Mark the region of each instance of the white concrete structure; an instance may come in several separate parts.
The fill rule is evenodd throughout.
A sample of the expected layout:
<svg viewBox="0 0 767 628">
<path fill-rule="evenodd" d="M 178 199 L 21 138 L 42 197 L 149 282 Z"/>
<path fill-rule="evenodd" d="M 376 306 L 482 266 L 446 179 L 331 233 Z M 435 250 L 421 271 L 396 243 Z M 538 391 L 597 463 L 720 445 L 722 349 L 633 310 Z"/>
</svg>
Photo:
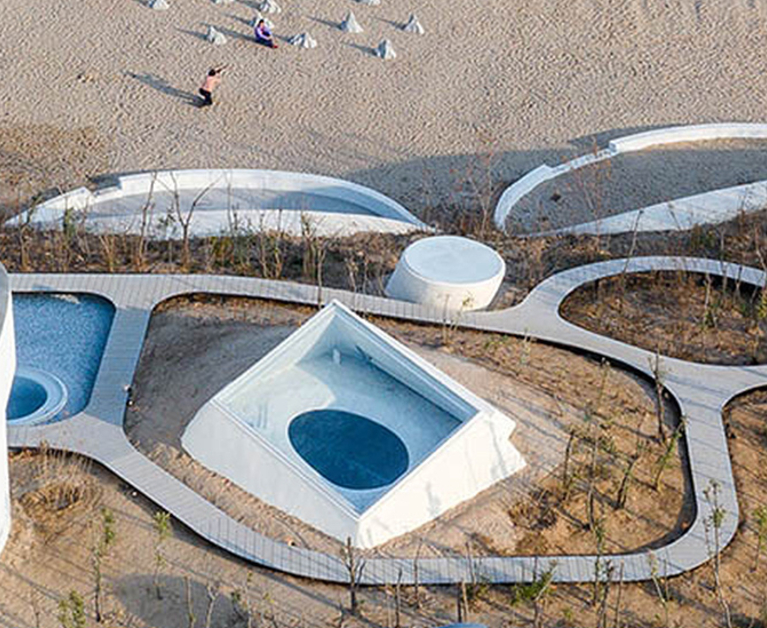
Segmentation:
<svg viewBox="0 0 767 628">
<path fill-rule="evenodd" d="M 11 512 L 7 449 L 6 422 L 6 408 L 12 386 L 16 365 L 15 342 L 12 307 L 12 301 L 9 280 L 4 268 L 0 264 L 0 552 L 7 541 L 11 525 Z"/>
<path fill-rule="evenodd" d="M 340 30 L 350 33 L 362 33 L 363 29 L 357 20 L 353 12 L 349 11 L 347 15 L 344 19 L 339 26 Z"/>
<path fill-rule="evenodd" d="M 555 167 L 544 164 L 526 174 L 506 189 L 499 200 L 494 213 L 494 220 L 497 228 L 504 230 L 508 218 L 519 201 L 537 187 L 550 180 L 586 166 L 592 165 L 619 155 L 669 144 L 728 139 L 767 139 L 767 124 L 745 123 L 718 123 L 710 124 L 669 127 L 645 132 L 614 139 L 609 142 L 607 148 L 581 156 Z"/>
<path fill-rule="evenodd" d="M 465 311 L 485 308 L 491 303 L 505 276 L 505 262 L 497 252 L 482 243 L 466 238 L 454 236 L 435 236 L 422 239 L 410 245 L 403 253 L 386 287 L 386 296 L 449 311 Z"/>
<path fill-rule="evenodd" d="M 305 32 L 294 36 L 290 38 L 289 43 L 294 46 L 305 49 L 312 49 L 317 47 L 317 41 L 307 32 Z"/>
<path fill-rule="evenodd" d="M 160 11 L 165 10 L 169 10 L 170 6 L 167 0 L 150 0 L 149 7 L 154 10 Z"/>
<path fill-rule="evenodd" d="M 721 223 L 735 218 L 742 214 L 749 214 L 763 210 L 767 205 L 767 180 L 754 183 L 730 187 L 681 198 L 614 215 L 598 220 L 540 233 L 536 235 L 590 234 L 603 235 L 638 232 L 685 231 L 697 226 Z"/>
<path fill-rule="evenodd" d="M 118 177 L 116 185 L 92 192 L 86 188 L 80 188 L 49 200 L 10 220 L 12 224 L 26 221 L 43 228 L 60 227 L 66 215 L 81 220 L 90 231 L 140 234 L 146 216 L 145 236 L 157 239 L 180 238 L 179 216 L 185 220 L 190 216 L 190 234 L 197 236 L 209 236 L 250 231 L 278 229 L 290 235 L 300 236 L 307 223 L 321 236 L 343 236 L 366 231 L 401 233 L 430 229 L 398 203 L 367 187 L 334 178 L 297 173 L 257 170 L 223 170 L 212 169 L 149 172 Z"/>
<path fill-rule="evenodd" d="M 516 423 L 338 302 L 332 302 L 241 376 L 221 390 L 200 409 L 182 436 L 182 446 L 197 460 L 268 503 L 341 540 L 351 538 L 354 545 L 369 548 L 416 528 L 523 467 L 524 461 L 509 439 Z M 344 425 L 302 443 L 300 430 L 320 415 L 353 413 Z M 374 430 L 367 436 L 351 434 L 364 423 Z M 393 459 L 399 457 L 399 467 L 392 469 Z M 305 454 L 306 443 L 315 449 Z"/>
<path fill-rule="evenodd" d="M 387 59 L 387 60 L 396 58 L 396 53 L 390 40 L 386 39 L 381 41 L 375 50 L 375 55 L 382 59 Z"/>
<path fill-rule="evenodd" d="M 425 34 L 425 30 L 415 14 L 411 14 L 408 22 L 404 25 L 403 30 L 410 33 L 421 35 Z"/>
</svg>

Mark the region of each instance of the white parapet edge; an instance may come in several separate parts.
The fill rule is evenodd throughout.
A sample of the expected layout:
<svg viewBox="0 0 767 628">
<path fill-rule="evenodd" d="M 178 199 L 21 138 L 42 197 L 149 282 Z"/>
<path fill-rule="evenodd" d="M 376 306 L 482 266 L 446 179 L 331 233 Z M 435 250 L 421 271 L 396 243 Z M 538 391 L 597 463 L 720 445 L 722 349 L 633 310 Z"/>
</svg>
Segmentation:
<svg viewBox="0 0 767 628">
<path fill-rule="evenodd" d="M 359 205 L 374 215 L 342 214 L 308 211 L 322 222 L 328 222 L 327 234 L 349 231 L 345 227 L 354 226 L 354 231 L 377 230 L 400 232 L 412 230 L 431 230 L 428 226 L 394 200 L 370 188 L 340 179 L 318 175 L 268 170 L 222 169 L 191 169 L 149 172 L 119 176 L 116 185 L 91 192 L 88 188 L 81 187 L 46 201 L 9 220 L 9 224 L 29 224 L 45 227 L 60 226 L 68 212 L 80 216 L 102 203 L 118 200 L 126 196 L 148 195 L 153 191 L 205 190 L 209 189 L 272 190 L 316 195 Z M 220 225 L 204 225 L 204 235 L 217 235 L 228 229 L 227 210 L 216 213 Z M 266 217 L 267 226 L 275 228 L 280 212 L 283 218 L 287 213 L 275 209 L 250 212 Z M 123 232 L 131 227 L 123 213 L 113 226 Z M 300 231 L 300 220 L 294 220 L 288 227 Z M 141 216 L 137 216 L 133 222 L 139 224 Z M 109 219 L 102 218 L 109 227 Z M 193 226 L 192 233 L 197 234 Z M 241 213 L 248 213 L 245 208 Z"/>
<path fill-rule="evenodd" d="M 445 313 L 458 313 L 485 309 L 492 303 L 506 275 L 506 265 L 504 259 L 495 251 L 490 248 L 498 263 L 498 270 L 492 275 L 472 282 L 462 283 L 444 281 L 427 276 L 412 267 L 408 260 L 409 247 L 402 254 L 385 288 L 385 293 L 388 297 L 431 307 L 438 311 L 441 310 Z M 467 259 L 466 263 L 472 264 L 472 260 Z"/>
<path fill-rule="evenodd" d="M 524 468 L 527 463 L 509 439 L 517 423 L 379 328 L 355 314 L 350 308 L 334 300 L 237 379 L 227 385 L 202 406 L 185 430 L 181 439 L 183 448 L 200 463 L 226 477 L 260 499 L 298 518 L 341 541 L 349 537 L 357 547 L 369 549 L 431 521 L 453 507 Z M 389 486 L 386 493 L 361 512 L 357 511 L 323 480 L 316 477 L 254 430 L 249 429 L 227 409 L 227 399 L 237 394 L 244 382 L 290 360 L 300 360 L 303 342 L 334 317 L 340 318 L 382 351 L 383 359 L 374 357 L 373 361 L 391 375 L 408 375 L 404 385 L 445 408 L 452 407 L 450 412 L 460 423 L 452 433 L 439 443 L 416 465 Z M 426 494 L 440 497 L 436 502 L 421 499 Z"/>
<path fill-rule="evenodd" d="M 526 174 L 504 191 L 497 204 L 494 214 L 494 221 L 497 228 L 505 231 L 507 218 L 519 201 L 540 185 L 556 177 L 619 155 L 642 150 L 653 147 L 678 143 L 707 141 L 726 139 L 767 139 L 767 124 L 753 123 L 737 123 L 733 122 L 678 126 L 662 128 L 614 139 L 609 142 L 607 148 L 580 156 L 555 167 L 542 165 Z M 550 231 L 545 236 L 554 233 Z"/>
<path fill-rule="evenodd" d="M 655 232 L 688 230 L 698 226 L 719 223 L 736 218 L 740 215 L 759 211 L 767 206 L 767 180 L 725 188 L 669 201 L 622 213 L 594 221 L 534 234 L 534 236 L 575 235 L 612 235 L 630 232 Z"/>
<path fill-rule="evenodd" d="M 8 467 L 6 409 L 15 372 L 16 362 L 15 341 L 12 308 L 12 300 L 9 279 L 4 268 L 0 263 L 0 552 L 3 549 L 10 533 L 11 521 L 10 485 Z"/>
</svg>

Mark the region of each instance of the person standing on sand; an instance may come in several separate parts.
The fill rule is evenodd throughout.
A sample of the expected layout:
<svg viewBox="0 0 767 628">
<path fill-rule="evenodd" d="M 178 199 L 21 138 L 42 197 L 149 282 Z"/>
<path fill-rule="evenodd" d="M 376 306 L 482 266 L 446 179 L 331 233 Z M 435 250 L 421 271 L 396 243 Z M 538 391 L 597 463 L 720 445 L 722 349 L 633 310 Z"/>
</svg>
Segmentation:
<svg viewBox="0 0 767 628">
<path fill-rule="evenodd" d="M 213 105 L 212 95 L 213 91 L 217 88 L 221 81 L 221 75 L 225 69 L 225 65 L 219 68 L 211 68 L 208 73 L 202 86 L 200 87 L 199 92 L 203 99 L 202 107 Z"/>
</svg>

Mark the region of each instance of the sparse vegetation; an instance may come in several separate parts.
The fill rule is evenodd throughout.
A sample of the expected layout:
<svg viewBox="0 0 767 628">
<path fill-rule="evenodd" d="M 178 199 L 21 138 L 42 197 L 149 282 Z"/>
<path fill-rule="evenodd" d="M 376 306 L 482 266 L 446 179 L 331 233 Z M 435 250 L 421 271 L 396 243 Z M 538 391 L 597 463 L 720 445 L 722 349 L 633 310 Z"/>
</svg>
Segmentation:
<svg viewBox="0 0 767 628">
<path fill-rule="evenodd" d="M 359 550 L 355 548 L 351 541 L 351 538 L 347 538 L 347 541 L 342 552 L 342 558 L 348 574 L 348 588 L 350 601 L 349 610 L 352 615 L 357 615 L 359 612 L 358 590 L 360 585 L 360 580 L 364 571 L 365 565 L 365 558 L 359 555 Z"/>
<path fill-rule="evenodd" d="M 679 490 L 684 426 L 662 393 L 663 361 L 657 356 L 652 369 L 657 402 L 655 430 L 646 429 L 647 412 L 616 412 L 610 367 L 594 365 L 587 381 L 579 386 L 581 417 L 569 432 L 562 469 L 538 486 L 527 504 L 510 506 L 510 518 L 521 537 L 528 532 L 535 541 L 519 542 L 521 552 L 562 551 L 544 532 L 557 524 L 585 548 L 584 533 L 602 557 L 618 531 L 643 517 L 633 505 L 667 483 Z M 134 270 L 239 273 L 265 277 L 301 279 L 316 284 L 377 293 L 409 238 L 382 236 L 343 239 L 289 238 L 277 230 L 265 233 L 238 228 L 217 238 L 183 238 L 181 260 L 176 260 L 171 244 L 148 239 L 152 203 L 146 202 L 147 233 L 140 236 L 92 236 L 84 232 L 81 217 L 69 214 L 60 233 L 39 232 L 25 226 L 0 232 L 3 261 L 13 270 L 104 271 Z M 649 593 L 636 584 L 612 585 L 615 565 L 598 559 L 594 588 L 552 586 L 554 566 L 536 577 L 534 583 L 509 589 L 489 586 L 478 573 L 455 592 L 415 584 L 412 600 L 396 586 L 396 625 L 404 608 L 434 620 L 452 615 L 456 598 L 462 615 L 479 621 L 502 617 L 493 606 L 512 606 L 518 624 L 540 626 L 575 623 L 573 607 L 581 614 L 588 603 L 600 627 L 607 628 L 612 598 L 615 611 L 613 625 L 685 625 L 682 599 L 695 599 L 697 617 L 719 612 L 722 625 L 759 625 L 764 606 L 732 596 L 727 584 L 740 577 L 736 557 L 752 551 L 747 562 L 757 570 L 767 527 L 764 507 L 751 504 L 753 545 L 747 550 L 736 540 L 729 555 L 720 556 L 719 528 L 727 514 L 718 503 L 716 488 L 711 486 L 708 519 L 716 606 L 707 605 L 705 576 L 697 572 L 684 579 L 667 579 L 662 561 L 656 563 Z M 586 288 L 587 300 L 576 295 L 566 304 L 565 313 L 583 324 L 599 320 L 610 333 L 637 343 L 653 334 L 631 322 L 642 298 L 663 300 L 663 295 L 685 295 L 671 314 L 652 315 L 653 321 L 681 318 L 651 350 L 713 361 L 760 361 L 765 353 L 763 327 L 767 310 L 766 291 L 684 273 L 644 277 L 622 276 L 619 291 L 608 280 L 596 288 Z M 493 232 L 484 214 L 475 224 L 448 225 L 448 229 L 481 235 L 505 251 L 511 276 L 504 306 L 516 302 L 528 287 L 556 270 L 587 261 L 660 250 L 707 255 L 725 251 L 729 259 L 758 264 L 764 244 L 763 217 L 744 218 L 724 226 L 671 237 L 634 235 L 630 238 L 572 238 L 524 242 Z M 231 623 L 280 626 L 283 601 L 266 593 L 254 604 L 252 594 L 208 573 L 202 583 L 188 577 L 199 566 L 183 565 L 184 582 L 172 590 L 171 577 L 159 581 L 171 551 L 165 544 L 171 533 L 168 513 L 142 520 L 155 534 L 143 556 L 153 551 L 155 596 L 179 614 L 190 628 L 197 624 L 192 582 L 199 586 L 198 599 L 208 601 L 201 616 L 207 628 Z M 102 617 L 102 562 L 111 555 L 112 542 L 106 543 L 107 529 L 114 535 L 112 512 L 86 500 L 91 469 L 85 464 L 74 474 L 68 469 L 79 464 L 76 456 L 43 452 L 37 486 L 18 499 L 33 516 L 53 503 L 63 522 L 83 502 L 91 522 L 100 513 L 101 540 L 91 548 L 94 574 L 94 620 Z M 541 366 L 540 354 L 551 349 L 530 339 L 493 338 L 451 326 L 450 350 L 564 396 L 568 394 Z M 343 557 L 349 573 L 348 590 L 352 615 L 341 620 L 354 626 L 361 621 L 382 622 L 381 591 L 358 587 L 365 563 L 348 544 Z M 62 628 L 79 628 L 87 623 L 83 598 L 73 590 L 60 601 L 58 619 Z M 763 448 L 765 435 L 752 428 L 734 447 L 757 443 Z M 444 329 L 418 329 L 420 336 L 438 345 Z M 70 533 L 64 528 L 48 538 L 55 545 Z M 646 609 L 653 595 L 657 601 L 657 617 Z M 761 464 L 756 475 L 759 492 L 764 492 Z M 286 625 L 302 625 L 296 612 Z M 729 322 L 739 321 L 739 326 L 727 336 Z M 682 510 L 679 531 L 688 522 Z M 355 619 L 364 604 L 365 619 Z M 215 556 L 218 565 L 232 559 Z M 674 595 L 676 586 L 688 597 Z"/>
<path fill-rule="evenodd" d="M 165 543 L 171 537 L 172 532 L 169 513 L 160 511 L 154 514 L 154 528 L 156 536 L 154 546 L 154 575 L 153 579 L 156 595 L 158 600 L 163 599 L 163 594 L 161 578 L 161 572 L 167 564 L 167 560 L 165 556 L 164 549 Z"/>
<path fill-rule="evenodd" d="M 71 590 L 66 598 L 60 599 L 58 607 L 58 620 L 61 628 L 86 628 L 86 623 L 85 604 L 81 595 L 76 590 Z"/>
<path fill-rule="evenodd" d="M 754 558 L 754 565 L 753 569 L 756 570 L 758 567 L 765 540 L 767 539 L 767 507 L 762 505 L 756 508 L 753 513 L 754 521 L 756 525 L 757 539 L 757 543 Z"/>
<path fill-rule="evenodd" d="M 116 540 L 115 519 L 113 514 L 108 508 L 102 508 L 101 513 L 100 524 L 95 532 L 96 536 L 92 550 L 92 564 L 94 579 L 94 613 L 96 622 L 101 623 L 103 616 L 102 610 L 103 602 L 103 563 L 109 557 L 110 551 Z"/>
<path fill-rule="evenodd" d="M 512 605 L 517 605 L 521 603 L 527 603 L 531 605 L 533 609 L 533 613 L 532 624 L 533 628 L 539 628 L 543 625 L 546 603 L 550 596 L 553 586 L 553 579 L 557 564 L 556 561 L 551 561 L 548 568 L 539 574 L 536 569 L 532 581 L 528 584 L 517 584 L 511 586 Z"/>
</svg>

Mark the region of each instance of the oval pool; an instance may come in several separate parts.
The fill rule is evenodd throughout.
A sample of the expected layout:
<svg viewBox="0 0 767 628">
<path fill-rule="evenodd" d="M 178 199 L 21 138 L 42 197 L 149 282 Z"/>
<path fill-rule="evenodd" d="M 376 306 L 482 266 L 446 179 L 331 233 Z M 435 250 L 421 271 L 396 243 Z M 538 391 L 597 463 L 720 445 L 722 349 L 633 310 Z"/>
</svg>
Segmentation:
<svg viewBox="0 0 767 628">
<path fill-rule="evenodd" d="M 299 455 L 320 474 L 335 485 L 345 488 L 359 490 L 379 488 L 392 483 L 408 470 L 409 455 L 403 442 L 395 433 L 382 425 L 359 415 L 341 410 L 324 409 L 308 411 L 297 416 L 289 424 L 288 435 L 291 443 Z"/>
</svg>

